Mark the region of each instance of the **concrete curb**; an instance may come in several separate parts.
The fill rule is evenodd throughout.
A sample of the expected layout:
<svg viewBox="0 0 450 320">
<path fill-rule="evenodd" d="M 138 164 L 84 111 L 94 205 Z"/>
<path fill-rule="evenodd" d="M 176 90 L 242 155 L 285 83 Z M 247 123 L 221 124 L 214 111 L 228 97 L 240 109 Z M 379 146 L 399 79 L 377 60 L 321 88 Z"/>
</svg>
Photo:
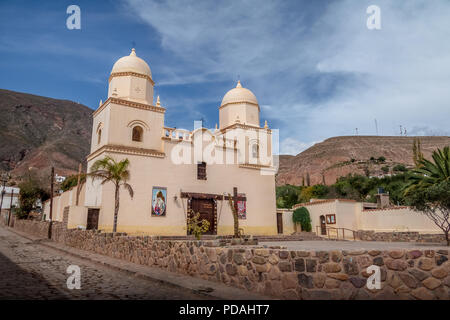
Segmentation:
<svg viewBox="0 0 450 320">
<path fill-rule="evenodd" d="M 8 227 L 5 229 L 35 243 L 80 259 L 86 260 L 96 264 L 140 278 L 186 289 L 213 299 L 226 300 L 270 300 L 275 298 L 253 293 L 245 290 L 206 280 L 176 273 L 161 269 L 137 264 L 82 250 L 65 246 L 44 238 L 35 237 Z"/>
</svg>

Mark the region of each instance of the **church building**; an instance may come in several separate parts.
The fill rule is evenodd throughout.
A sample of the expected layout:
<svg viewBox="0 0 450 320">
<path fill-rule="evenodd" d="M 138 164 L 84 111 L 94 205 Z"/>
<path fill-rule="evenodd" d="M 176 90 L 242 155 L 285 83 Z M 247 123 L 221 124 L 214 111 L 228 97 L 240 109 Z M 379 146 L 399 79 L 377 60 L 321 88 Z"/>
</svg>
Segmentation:
<svg viewBox="0 0 450 320">
<path fill-rule="evenodd" d="M 108 156 L 117 161 L 129 159 L 130 183 L 134 191 L 132 199 L 125 189 L 120 189 L 120 205 L 117 223 L 117 231 L 132 234 L 183 236 L 188 234 L 187 225 L 193 211 L 211 224 L 206 234 L 217 235 L 232 235 L 234 222 L 228 198 L 234 199 L 238 210 L 239 226 L 245 235 L 269 235 L 277 233 L 275 183 L 275 165 L 272 153 L 272 133 L 266 122 L 261 127 L 259 103 L 254 94 L 239 83 L 226 93 L 219 107 L 219 126 L 214 129 L 204 129 L 201 122 L 195 122 L 192 130 L 177 129 L 165 125 L 165 108 L 158 97 L 154 103 L 154 82 L 149 65 L 132 50 L 130 55 L 121 58 L 114 64 L 109 79 L 108 97 L 93 113 L 91 151 L 87 158 L 88 173 L 94 162 Z M 63 220 L 66 215 L 69 228 L 81 228 L 111 231 L 113 227 L 115 201 L 113 184 L 94 180 L 88 176 L 86 183 L 53 198 L 53 220 Z M 49 217 L 49 206 L 47 201 L 43 212 Z"/>
</svg>

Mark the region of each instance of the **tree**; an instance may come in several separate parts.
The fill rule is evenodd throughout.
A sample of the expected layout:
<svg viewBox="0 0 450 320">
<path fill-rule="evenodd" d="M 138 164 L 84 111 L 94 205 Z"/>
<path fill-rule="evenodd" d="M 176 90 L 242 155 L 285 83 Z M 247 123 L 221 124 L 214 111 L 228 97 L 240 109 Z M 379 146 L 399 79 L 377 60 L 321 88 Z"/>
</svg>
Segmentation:
<svg viewBox="0 0 450 320">
<path fill-rule="evenodd" d="M 433 152 L 432 156 L 433 162 L 422 158 L 418 163 L 417 168 L 412 171 L 412 175 L 409 178 L 409 182 L 405 189 L 404 194 L 407 199 L 409 204 L 432 220 L 444 233 L 448 245 L 450 245 L 449 235 L 450 229 L 450 148 L 446 146 L 443 150 L 439 149 Z"/>
<path fill-rule="evenodd" d="M 294 210 L 293 215 L 292 214 L 294 224 L 298 223 L 300 224 L 303 231 L 309 232 L 312 230 L 310 214 L 306 207 L 301 207 Z"/>
<path fill-rule="evenodd" d="M 419 167 L 420 163 L 424 158 L 423 154 L 421 151 L 421 143 L 419 139 L 418 138 L 414 138 L 412 150 L 413 150 L 413 161 L 417 169 Z"/>
<path fill-rule="evenodd" d="M 230 195 L 232 194 L 228 194 L 228 199 L 229 205 L 232 211 L 234 223 L 234 238 L 240 238 L 240 237 L 242 233 L 242 229 L 239 228 L 239 224 L 238 213 L 232 196 Z"/>
<path fill-rule="evenodd" d="M 404 166 L 405 165 L 399 164 L 395 166 L 394 165 L 393 171 L 396 172 L 405 172 L 409 170 Z"/>
<path fill-rule="evenodd" d="M 114 215 L 113 232 L 117 232 L 117 220 L 120 202 L 120 187 L 123 186 L 129 193 L 132 199 L 133 198 L 134 192 L 130 184 L 126 183 L 130 178 L 130 173 L 128 169 L 129 165 L 129 160 L 125 159 L 118 162 L 109 156 L 106 156 L 105 158 L 95 161 L 91 167 L 89 175 L 94 179 L 98 179 L 102 180 L 101 184 L 104 184 L 108 182 L 112 182 L 115 187 L 115 206 Z"/>
<path fill-rule="evenodd" d="M 50 193 L 46 189 L 42 180 L 37 174 L 36 172 L 29 171 L 23 181 L 19 185 L 20 190 L 19 195 L 19 208 L 16 212 L 16 216 L 20 219 L 26 219 L 30 213 L 35 207 L 36 201 L 41 200 L 41 202 L 45 201 L 50 197 Z"/>
<path fill-rule="evenodd" d="M 298 202 L 299 195 L 302 189 L 302 187 L 290 185 L 284 185 L 286 186 L 282 186 L 276 187 L 276 191 L 277 207 L 280 208 L 290 208 L 295 204 Z"/>
<path fill-rule="evenodd" d="M 389 166 L 385 166 L 381 167 L 381 169 L 385 174 L 389 172 Z"/>
<path fill-rule="evenodd" d="M 195 213 L 192 209 L 190 212 L 192 216 L 188 221 L 187 231 L 192 233 L 198 241 L 199 240 L 200 240 L 203 233 L 207 232 L 209 230 L 210 224 L 208 220 L 204 219 L 200 220 L 200 213 Z"/>
<path fill-rule="evenodd" d="M 68 177 L 62 182 L 61 186 L 61 190 L 65 191 L 64 192 L 78 185 L 78 174 L 75 175 L 72 175 Z M 80 179 L 80 183 L 81 185 L 85 182 L 86 178 L 86 174 L 81 174 Z"/>
<path fill-rule="evenodd" d="M 384 156 L 380 156 L 377 160 L 378 162 L 383 163 L 387 160 L 386 159 Z"/>
</svg>

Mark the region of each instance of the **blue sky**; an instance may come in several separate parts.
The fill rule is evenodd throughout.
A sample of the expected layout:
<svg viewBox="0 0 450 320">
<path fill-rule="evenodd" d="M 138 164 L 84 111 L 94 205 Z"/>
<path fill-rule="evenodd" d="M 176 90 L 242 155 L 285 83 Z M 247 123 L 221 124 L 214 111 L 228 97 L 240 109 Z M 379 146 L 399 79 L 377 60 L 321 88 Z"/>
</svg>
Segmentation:
<svg viewBox="0 0 450 320">
<path fill-rule="evenodd" d="M 261 106 L 261 122 L 268 120 L 269 126 L 280 130 L 280 153 L 296 154 L 314 143 L 332 136 L 355 134 L 355 127 L 361 135 L 375 135 L 375 118 L 381 135 L 399 135 L 399 125 L 407 128 L 408 135 L 449 135 L 450 97 L 450 1 L 410 0 L 406 1 L 354 0 L 324 1 L 272 1 L 268 0 L 228 1 L 174 1 L 139 0 L 101 1 L 29 1 L 0 1 L 0 88 L 71 100 L 96 108 L 100 99 L 106 100 L 108 75 L 115 61 L 130 52 L 131 46 L 150 65 L 162 105 L 166 107 L 166 126 L 192 129 L 194 120 L 204 119 L 206 126 L 213 127 L 218 121 L 218 107 L 224 94 L 233 87 L 239 77 L 243 85 L 255 93 Z M 81 7 L 81 30 L 67 30 L 66 25 L 66 9 L 71 3 Z M 366 8 L 374 3 L 381 8 L 381 30 L 368 30 Z"/>
</svg>

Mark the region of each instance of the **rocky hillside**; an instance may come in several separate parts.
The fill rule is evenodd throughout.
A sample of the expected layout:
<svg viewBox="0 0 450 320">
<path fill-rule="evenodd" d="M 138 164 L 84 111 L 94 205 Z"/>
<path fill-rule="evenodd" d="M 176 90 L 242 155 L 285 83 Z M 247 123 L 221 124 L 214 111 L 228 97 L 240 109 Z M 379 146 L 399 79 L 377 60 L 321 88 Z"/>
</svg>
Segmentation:
<svg viewBox="0 0 450 320">
<path fill-rule="evenodd" d="M 330 138 L 309 148 L 296 156 L 281 156 L 279 171 L 277 177 L 277 185 L 291 184 L 296 185 L 302 185 L 303 179 L 307 180 L 309 174 L 311 185 L 321 183 L 331 184 L 335 183 L 337 178 L 351 173 L 366 174 L 377 176 L 384 174 L 383 167 L 389 167 L 388 174 L 392 172 L 393 167 L 398 164 L 413 166 L 413 156 L 412 149 L 414 137 L 378 136 L 343 136 Z M 435 149 L 450 145 L 450 137 L 428 136 L 426 137 L 419 137 L 423 154 L 427 159 Z M 369 160 L 373 158 L 377 159 L 380 157 L 386 158 L 385 163 Z"/>
<path fill-rule="evenodd" d="M 11 172 L 13 176 L 21 176 L 31 168 L 37 169 L 41 172 L 47 171 L 52 165 L 56 167 L 56 172 L 61 175 L 68 175 L 77 171 L 78 163 L 84 161 L 89 152 L 93 110 L 85 106 L 71 101 L 54 99 L 0 89 L 0 171 L 6 170 Z"/>
</svg>

